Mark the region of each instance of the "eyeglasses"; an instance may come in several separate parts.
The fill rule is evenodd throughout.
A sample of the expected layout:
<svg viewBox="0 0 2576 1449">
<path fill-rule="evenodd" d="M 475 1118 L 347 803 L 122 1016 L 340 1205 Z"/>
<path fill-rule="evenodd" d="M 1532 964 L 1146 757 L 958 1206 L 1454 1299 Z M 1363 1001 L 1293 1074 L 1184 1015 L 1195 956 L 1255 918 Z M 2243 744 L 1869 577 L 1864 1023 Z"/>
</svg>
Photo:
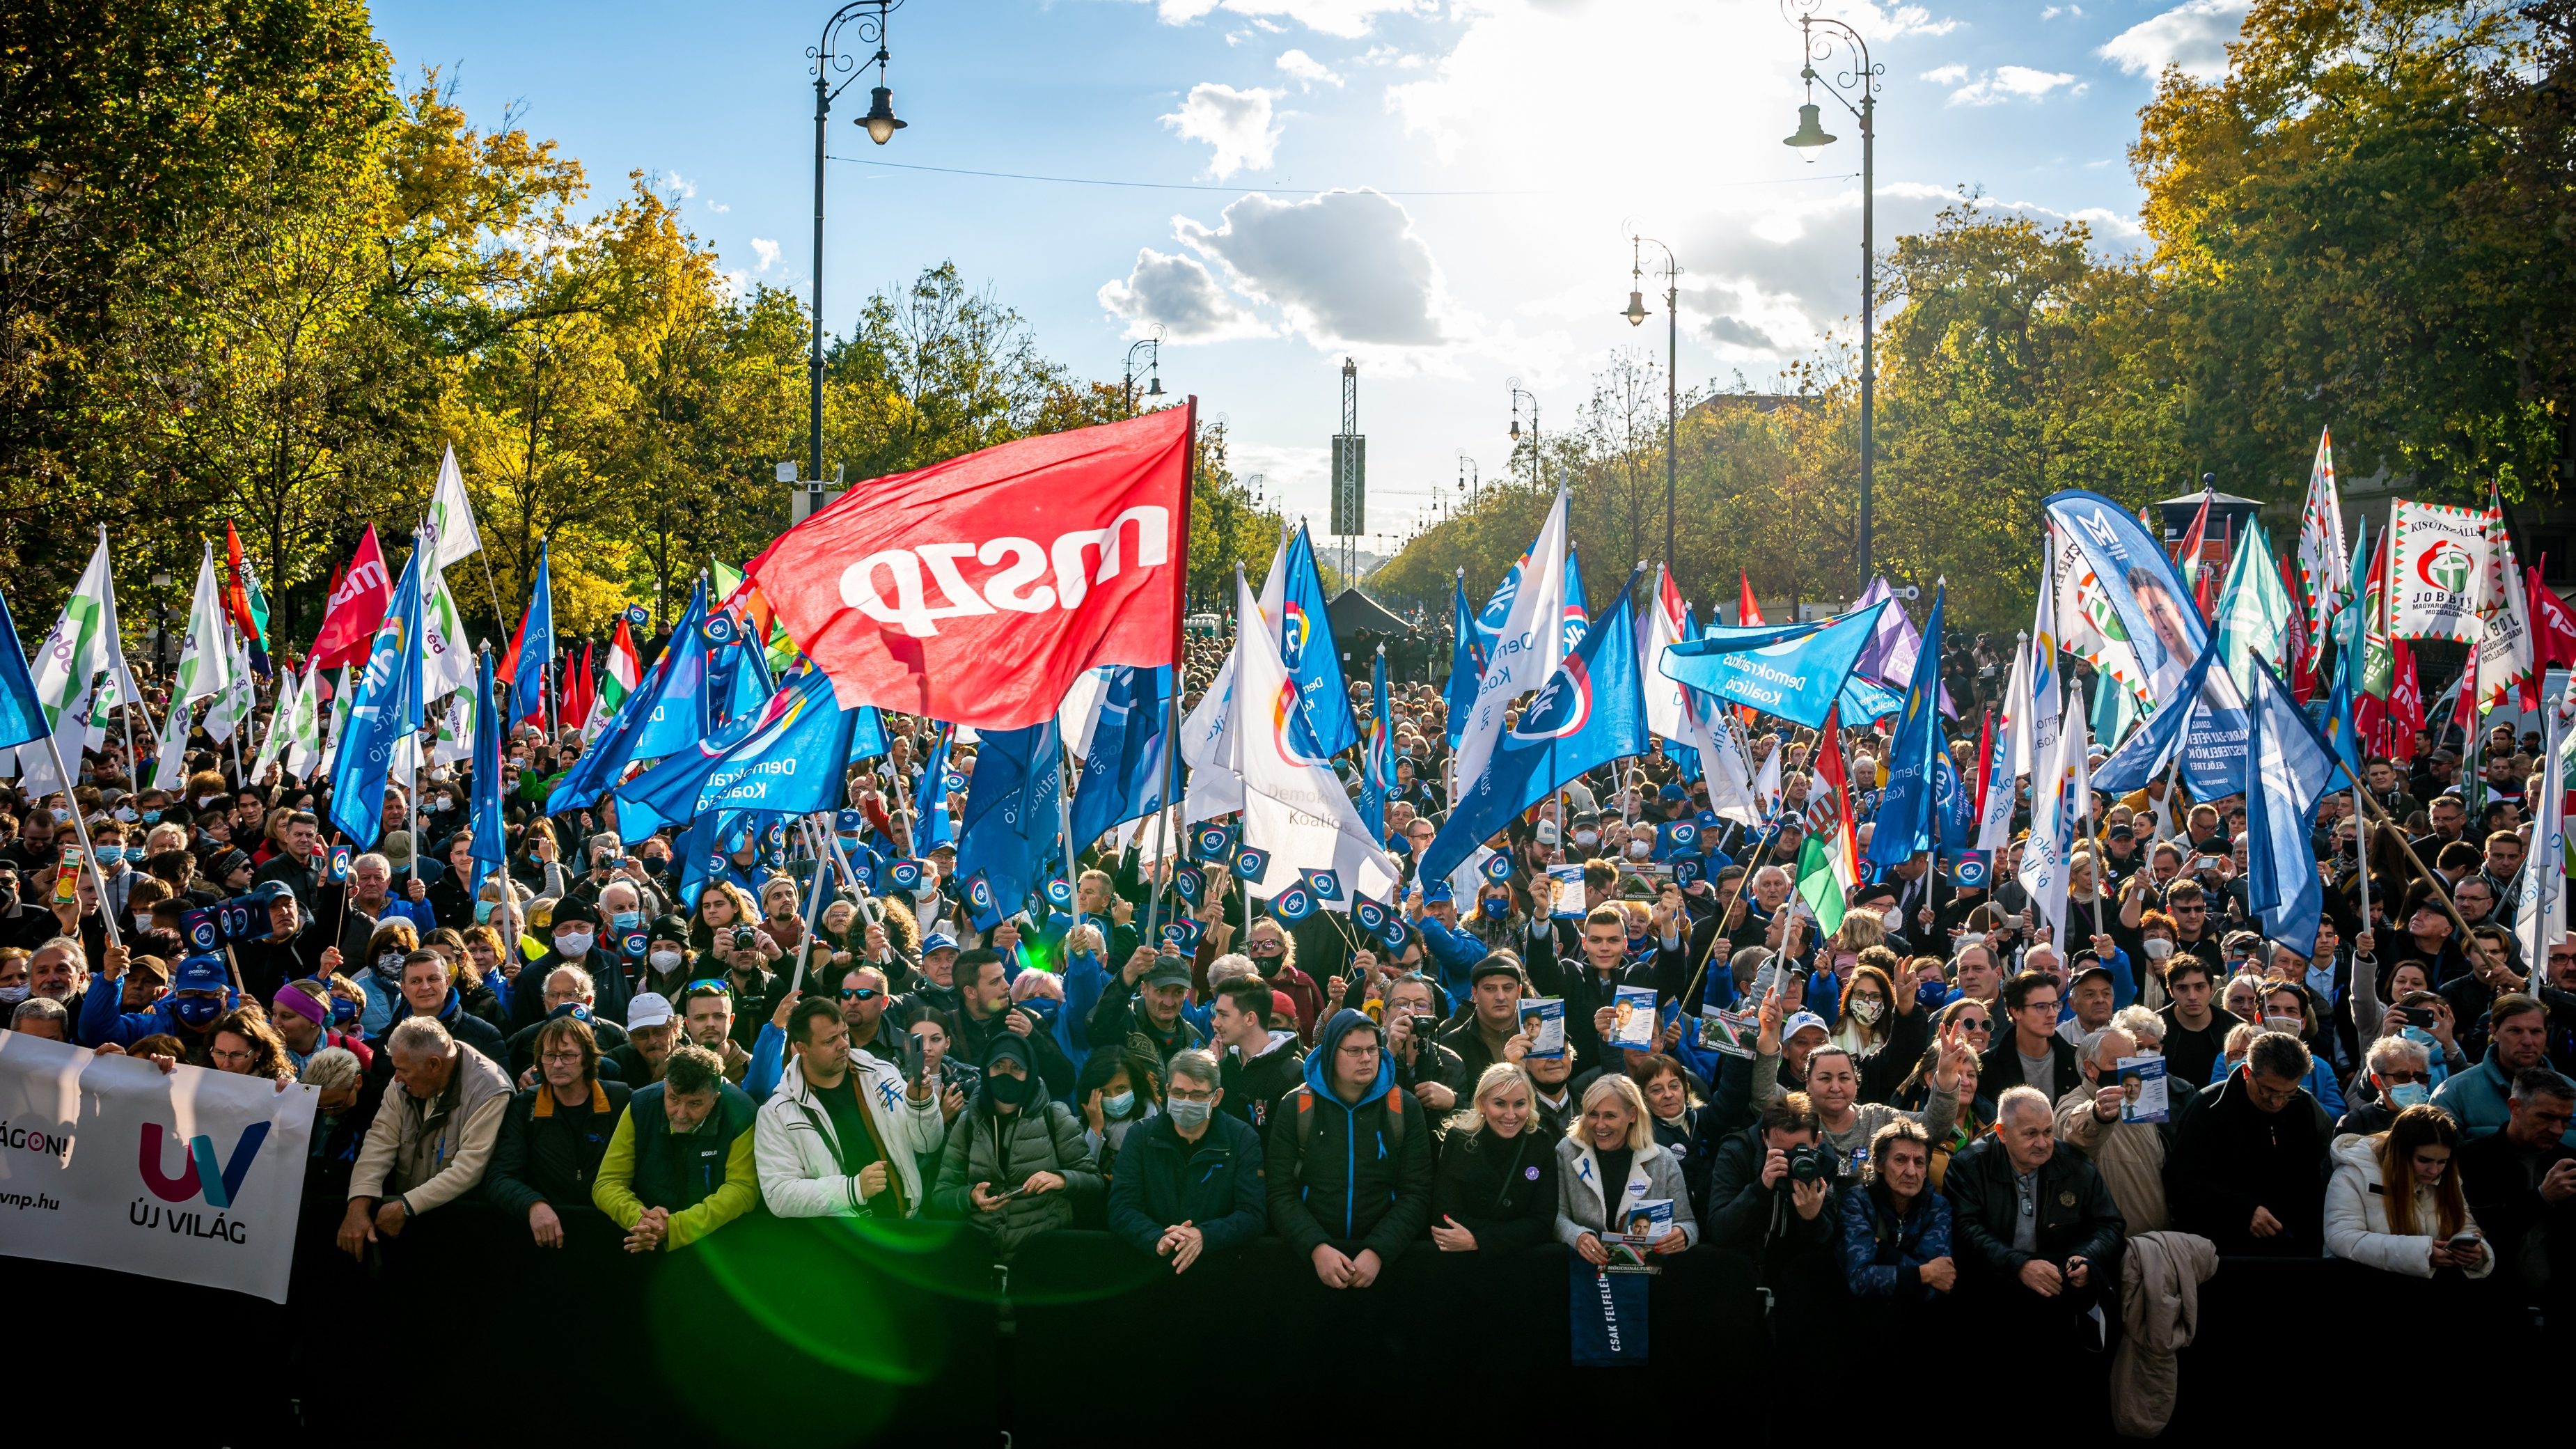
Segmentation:
<svg viewBox="0 0 2576 1449">
<path fill-rule="evenodd" d="M 684 984 L 680 990 L 684 993 L 702 988 L 709 988 L 719 991 L 731 992 L 728 983 L 720 978 L 709 977 L 692 980 Z"/>
<path fill-rule="evenodd" d="M 876 988 L 864 987 L 842 988 L 838 994 L 841 999 L 848 1000 L 868 1001 L 876 999 L 882 993 Z"/>
<path fill-rule="evenodd" d="M 550 1065 L 567 1065 L 580 1063 L 583 1059 L 582 1054 L 577 1051 L 568 1052 L 551 1052 L 541 1055 L 541 1062 Z"/>
<path fill-rule="evenodd" d="M 2374 1071 L 2374 1075 L 2381 1084 L 2389 1086 L 2406 1083 L 2429 1083 L 2429 1072 L 2403 1071 Z"/>
</svg>

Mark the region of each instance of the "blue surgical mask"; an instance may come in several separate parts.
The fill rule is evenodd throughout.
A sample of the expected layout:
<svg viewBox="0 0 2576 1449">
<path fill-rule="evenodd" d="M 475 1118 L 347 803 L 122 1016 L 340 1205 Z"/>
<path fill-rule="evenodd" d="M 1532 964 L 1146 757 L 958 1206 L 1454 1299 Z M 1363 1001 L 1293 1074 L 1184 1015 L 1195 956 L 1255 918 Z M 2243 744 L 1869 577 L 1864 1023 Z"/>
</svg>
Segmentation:
<svg viewBox="0 0 2576 1449">
<path fill-rule="evenodd" d="M 149 825 L 157 824 L 162 817 L 163 812 L 157 809 L 143 810 L 140 817 L 143 824 Z"/>
<path fill-rule="evenodd" d="M 1113 1120 L 1125 1118 L 1133 1108 L 1136 1100 L 1135 1094 L 1132 1090 L 1114 1095 L 1104 1096 L 1102 1106 L 1105 1117 Z"/>
<path fill-rule="evenodd" d="M 611 913 L 611 923 L 614 929 L 623 932 L 639 929 L 643 923 L 643 914 L 639 911 L 619 911 Z"/>
<path fill-rule="evenodd" d="M 2430 1090 L 2425 1084 L 2417 1082 L 2400 1082 L 2388 1088 L 2388 1099 L 2391 1106 L 2400 1110 L 2429 1102 Z"/>
<path fill-rule="evenodd" d="M 126 857 L 123 846 L 101 845 L 96 847 L 96 858 L 101 865 L 120 863 Z"/>
<path fill-rule="evenodd" d="M 475 906 L 475 919 L 478 924 L 488 924 L 499 903 L 491 901 L 478 901 Z"/>
<path fill-rule="evenodd" d="M 2401 1034 L 2405 1039 L 2412 1041 L 2425 1048 L 2429 1055 L 2435 1059 L 2439 1059 L 2441 1051 L 2438 1041 L 2429 1031 L 2411 1025 L 2401 1029 Z"/>
<path fill-rule="evenodd" d="M 1215 1107 L 1211 1102 L 1174 1098 L 1167 1101 L 1165 1109 L 1176 1127 L 1185 1130 L 1195 1130 L 1206 1125 Z"/>
</svg>

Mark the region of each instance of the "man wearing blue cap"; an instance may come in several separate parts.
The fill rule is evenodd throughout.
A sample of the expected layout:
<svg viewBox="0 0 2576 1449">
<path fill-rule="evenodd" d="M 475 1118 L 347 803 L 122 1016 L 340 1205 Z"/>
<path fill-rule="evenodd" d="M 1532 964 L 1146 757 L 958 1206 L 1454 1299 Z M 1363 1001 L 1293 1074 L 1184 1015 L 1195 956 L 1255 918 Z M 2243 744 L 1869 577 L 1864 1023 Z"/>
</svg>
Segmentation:
<svg viewBox="0 0 2576 1449">
<path fill-rule="evenodd" d="M 183 1059 L 194 1065 L 209 1065 L 207 1050 L 214 1021 L 238 1003 L 225 958 L 215 954 L 192 955 L 181 960 L 171 975 L 169 991 L 141 1012 L 120 1014 L 121 982 L 129 956 L 122 946 L 105 951 L 106 969 L 94 975 L 84 995 L 78 1040 L 92 1047 L 110 1043 L 123 1047 L 152 1034 L 174 1035 L 185 1047 Z"/>
<path fill-rule="evenodd" d="M 1466 974 L 1489 953 L 1483 940 L 1459 927 L 1453 886 L 1447 879 L 1416 883 L 1411 898 L 1412 916 L 1443 985 L 1454 997 L 1465 986 Z"/>
</svg>

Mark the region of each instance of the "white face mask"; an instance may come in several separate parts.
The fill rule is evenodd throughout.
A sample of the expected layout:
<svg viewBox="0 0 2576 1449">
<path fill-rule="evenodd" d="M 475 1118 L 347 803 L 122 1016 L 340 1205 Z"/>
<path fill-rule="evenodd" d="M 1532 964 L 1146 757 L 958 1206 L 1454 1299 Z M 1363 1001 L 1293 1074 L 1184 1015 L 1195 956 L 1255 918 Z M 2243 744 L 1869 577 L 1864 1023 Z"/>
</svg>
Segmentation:
<svg viewBox="0 0 2576 1449">
<path fill-rule="evenodd" d="M 554 941 L 558 954 L 567 958 L 581 956 L 590 950 L 594 942 L 594 935 L 587 931 L 557 934 Z"/>
<path fill-rule="evenodd" d="M 1575 843 L 1579 846 L 1588 848 L 1598 843 L 1600 837 L 1598 831 L 1578 830 L 1574 834 Z"/>
<path fill-rule="evenodd" d="M 1897 909 L 1889 909 L 1882 914 L 1882 919 L 1888 931 L 1893 932 L 1900 932 L 1904 923 L 1904 916 L 1902 911 Z"/>
<path fill-rule="evenodd" d="M 2175 948 L 2175 942 L 2159 938 L 2150 938 L 2143 943 L 2145 953 L 2149 959 L 2160 961 L 2172 956 Z"/>
<path fill-rule="evenodd" d="M 682 961 L 682 955 L 678 950 L 653 950 L 647 957 L 652 968 L 658 971 L 668 971 L 676 968 Z"/>
<path fill-rule="evenodd" d="M 1633 860 L 1644 860 L 1649 857 L 1652 847 L 1651 842 L 1640 840 L 1631 840 L 1626 848 L 1627 856 Z"/>
</svg>

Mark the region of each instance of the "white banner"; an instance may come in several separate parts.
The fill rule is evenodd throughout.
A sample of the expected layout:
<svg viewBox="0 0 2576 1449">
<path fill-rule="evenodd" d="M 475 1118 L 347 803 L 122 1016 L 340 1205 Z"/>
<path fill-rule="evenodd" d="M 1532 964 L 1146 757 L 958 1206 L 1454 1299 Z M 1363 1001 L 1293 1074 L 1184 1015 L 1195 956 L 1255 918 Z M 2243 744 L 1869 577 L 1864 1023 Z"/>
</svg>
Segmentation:
<svg viewBox="0 0 2576 1449">
<path fill-rule="evenodd" d="M 2486 580 L 2492 564 L 2487 517 L 2483 511 L 2398 500 L 2392 507 L 2388 612 L 2391 638 L 2409 640 L 2431 638 L 2478 644 L 2485 632 Z"/>
<path fill-rule="evenodd" d="M 239 1291 L 284 1303 L 317 1092 L 299 1084 L 278 1092 L 273 1081 L 181 1066 L 166 1076 L 151 1063 L 0 1030 L 0 1253 L 91 1266 Z"/>
</svg>

